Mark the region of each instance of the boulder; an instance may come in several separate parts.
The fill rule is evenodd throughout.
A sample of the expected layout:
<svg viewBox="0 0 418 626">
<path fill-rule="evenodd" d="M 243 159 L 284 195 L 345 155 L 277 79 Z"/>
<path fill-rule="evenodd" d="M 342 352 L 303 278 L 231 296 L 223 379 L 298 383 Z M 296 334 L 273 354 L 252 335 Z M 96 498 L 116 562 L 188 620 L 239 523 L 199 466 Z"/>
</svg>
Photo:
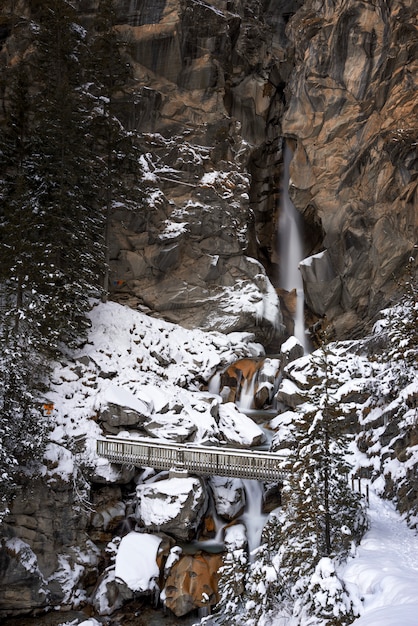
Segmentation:
<svg viewBox="0 0 418 626">
<path fill-rule="evenodd" d="M 229 445 L 237 447 L 252 447 L 261 445 L 265 441 L 265 436 L 262 429 L 248 417 L 239 411 L 234 404 L 230 402 L 219 406 L 219 430 L 224 441 Z"/>
<path fill-rule="evenodd" d="M 151 436 L 181 443 L 192 439 L 193 435 L 198 429 L 191 419 L 185 416 L 183 412 L 179 414 L 169 411 L 163 414 L 154 414 L 144 421 L 143 427 L 147 434 Z"/>
<path fill-rule="evenodd" d="M 160 572 L 157 560 L 161 538 L 151 534 L 132 531 L 122 538 L 116 554 L 115 565 L 115 580 L 118 584 L 123 585 L 136 594 L 148 594 L 156 590 Z"/>
<path fill-rule="evenodd" d="M 198 553 L 193 555 L 182 555 L 172 567 L 166 579 L 162 596 L 165 606 L 171 610 L 176 616 L 180 617 L 201 608 L 214 606 L 218 600 L 218 571 L 222 563 L 222 556 L 217 554 Z"/>
<path fill-rule="evenodd" d="M 180 540 L 187 541 L 193 537 L 207 508 L 207 495 L 203 481 L 197 477 L 173 478 L 160 480 L 150 484 L 142 484 L 137 487 L 137 499 L 136 516 L 138 523 L 149 531 L 164 532 Z"/>
<path fill-rule="evenodd" d="M 240 516 L 244 512 L 246 501 L 245 490 L 241 479 L 225 477 L 212 476 L 209 481 L 214 500 L 216 512 L 220 517 L 230 521 Z"/>
<path fill-rule="evenodd" d="M 125 388 L 109 385 L 104 395 L 105 406 L 100 412 L 99 418 L 105 430 L 110 433 L 116 434 L 122 429 L 128 427 L 141 427 L 154 408 L 152 400 L 147 394 L 142 394 L 142 397 L 138 397 Z"/>
</svg>

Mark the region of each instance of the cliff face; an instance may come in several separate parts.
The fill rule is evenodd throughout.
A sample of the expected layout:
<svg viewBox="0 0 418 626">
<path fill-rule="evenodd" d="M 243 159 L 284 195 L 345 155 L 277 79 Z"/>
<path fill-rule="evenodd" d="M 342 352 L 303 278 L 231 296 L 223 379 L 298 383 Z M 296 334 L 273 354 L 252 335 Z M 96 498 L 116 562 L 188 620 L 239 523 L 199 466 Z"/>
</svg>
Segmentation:
<svg viewBox="0 0 418 626">
<path fill-rule="evenodd" d="M 186 326 L 227 331 L 255 329 L 258 338 L 265 342 L 284 335 L 277 297 L 261 263 L 271 270 L 271 249 L 275 244 L 275 225 L 281 142 L 280 121 L 283 111 L 283 82 L 278 57 L 285 59 L 284 47 L 286 40 L 283 29 L 277 30 L 278 23 L 283 20 L 281 13 L 267 12 L 260 2 L 182 2 L 169 0 L 156 6 L 154 2 L 119 3 L 118 29 L 134 69 L 134 82 L 119 104 L 125 123 L 140 134 L 144 155 L 145 212 L 139 217 L 122 209 L 114 217 L 111 256 L 113 297 Z"/>
<path fill-rule="evenodd" d="M 261 338 L 267 342 L 272 335 L 266 308 L 269 289 L 262 268 L 247 258 L 260 260 L 275 287 L 282 258 L 277 242 L 283 137 L 288 138 L 295 151 L 291 169 L 291 196 L 305 223 L 305 256 L 323 252 L 302 266 L 307 305 L 314 317 L 327 316 L 341 337 L 356 334 L 396 292 L 396 283 L 417 240 L 416 146 L 417 128 L 417 41 L 412 0 L 392 2 L 305 2 L 300 9 L 298 2 L 214 2 L 210 4 L 170 1 L 163 3 L 120 3 L 120 34 L 128 42 L 137 80 L 126 103 L 127 122 L 142 134 L 150 175 L 148 179 L 148 214 L 141 224 L 122 214 L 115 216 L 112 264 L 116 298 L 141 305 L 183 325 L 226 330 L 249 329 L 254 323 L 253 313 L 240 306 L 242 292 L 250 294 L 260 304 Z"/>
<path fill-rule="evenodd" d="M 254 329 L 263 343 L 283 340 L 282 318 L 274 292 L 283 260 L 278 236 L 284 140 L 295 150 L 291 168 L 291 196 L 304 221 L 304 256 L 312 258 L 301 266 L 310 323 L 324 316 L 334 324 L 338 337 L 355 336 L 396 293 L 396 283 L 417 240 L 416 145 L 417 38 L 413 0 L 375 1 L 264 0 L 197 2 L 185 0 L 119 0 L 115 2 L 119 38 L 133 71 L 133 80 L 120 92 L 117 111 L 124 124 L 137 133 L 143 150 L 141 187 L 144 191 L 144 206 L 134 210 L 121 207 L 112 213 L 111 280 L 112 298 L 186 326 L 226 331 Z M 2 60 L 10 62 L 16 49 L 15 35 L 6 11 L 1 22 Z M 97 0 L 83 0 L 78 7 L 87 24 L 97 10 Z M 28 4 L 20 2 L 14 8 L 29 18 Z"/>
<path fill-rule="evenodd" d="M 417 52 L 416 7 L 413 0 L 365 2 L 355 0 L 319 2 L 308 0 L 291 21 L 287 31 L 294 49 L 295 69 L 288 86 L 288 103 L 283 122 L 283 133 L 294 139 L 295 154 L 291 168 L 292 196 L 296 206 L 308 220 L 313 219 L 322 229 L 321 254 L 303 267 L 307 301 L 311 309 L 332 319 L 342 335 L 353 330 L 360 321 L 368 320 L 393 294 L 395 287 L 393 277 L 401 273 L 417 239 Z"/>
<path fill-rule="evenodd" d="M 120 3 L 120 34 L 128 42 L 137 80 L 126 106 L 130 124 L 142 134 L 149 167 L 147 223 L 121 215 L 115 216 L 112 262 L 116 298 L 145 306 L 175 322 L 225 330 L 249 329 L 254 323 L 253 313 L 240 306 L 242 293 L 250 293 L 263 311 L 260 336 L 266 342 L 272 335 L 266 310 L 269 288 L 262 269 L 247 257 L 259 259 L 276 287 L 281 257 L 277 242 L 283 137 L 288 138 L 295 151 L 291 169 L 291 196 L 305 223 L 305 256 L 322 253 L 302 265 L 307 304 L 314 317 L 327 316 L 341 337 L 356 334 L 396 292 L 395 278 L 401 274 L 417 240 L 416 144 L 417 130 L 417 41 L 412 0 L 392 2 L 305 2 L 300 9 L 298 2 L 214 2 L 210 4 L 170 1 L 156 4 Z"/>
</svg>

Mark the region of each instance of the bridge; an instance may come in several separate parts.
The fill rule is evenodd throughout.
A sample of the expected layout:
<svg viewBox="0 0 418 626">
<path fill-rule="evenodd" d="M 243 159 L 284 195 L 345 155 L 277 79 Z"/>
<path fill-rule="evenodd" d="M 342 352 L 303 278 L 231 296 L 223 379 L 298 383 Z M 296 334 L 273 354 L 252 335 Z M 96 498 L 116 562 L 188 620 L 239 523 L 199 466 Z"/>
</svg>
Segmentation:
<svg viewBox="0 0 418 626">
<path fill-rule="evenodd" d="M 288 473 L 280 467 L 280 462 L 287 458 L 283 455 L 265 451 L 199 445 L 174 443 L 153 439 L 140 438 L 128 439 L 117 437 L 107 436 L 97 440 L 97 453 L 111 462 L 142 467 L 151 467 L 156 469 L 185 471 L 199 475 L 206 476 L 212 475 L 252 479 L 262 481 L 280 482 L 287 478 Z"/>
</svg>

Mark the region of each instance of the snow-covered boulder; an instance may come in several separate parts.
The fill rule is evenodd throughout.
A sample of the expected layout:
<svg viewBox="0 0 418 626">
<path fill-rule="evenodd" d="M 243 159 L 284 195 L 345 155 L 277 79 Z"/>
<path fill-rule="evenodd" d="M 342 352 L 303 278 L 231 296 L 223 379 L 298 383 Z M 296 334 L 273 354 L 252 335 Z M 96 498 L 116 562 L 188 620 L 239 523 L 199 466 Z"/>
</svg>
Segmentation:
<svg viewBox="0 0 418 626">
<path fill-rule="evenodd" d="M 159 568 L 157 559 L 161 538 L 147 533 L 140 533 L 132 531 L 121 540 L 116 556 L 115 565 L 115 581 L 124 583 L 130 590 L 136 593 L 145 593 L 153 591 L 157 589 L 157 581 L 159 577 Z"/>
<path fill-rule="evenodd" d="M 259 426 L 253 422 L 250 418 L 240 412 L 234 403 L 229 402 L 219 406 L 219 422 L 218 426 L 223 438 L 228 444 L 240 447 L 251 447 L 261 445 L 265 439 L 265 435 Z"/>
<path fill-rule="evenodd" d="M 144 422 L 143 427 L 147 434 L 153 437 L 159 438 L 181 443 L 190 440 L 197 430 L 195 423 L 182 413 L 178 414 L 172 411 L 162 414 L 155 414 L 150 417 Z"/>
<path fill-rule="evenodd" d="M 161 531 L 172 535 L 179 540 L 188 540 L 193 536 L 207 508 L 207 495 L 203 481 L 196 477 L 186 477 L 184 478 L 171 478 L 157 481 L 151 484 L 142 484 L 137 486 L 137 496 L 138 502 L 136 510 L 136 517 L 139 523 L 149 531 Z"/>
<path fill-rule="evenodd" d="M 297 385 L 292 381 L 287 378 L 284 378 L 281 383 L 278 390 L 276 397 L 277 402 L 279 406 L 281 405 L 287 407 L 294 408 L 299 405 L 303 403 L 305 399 L 303 394 Z"/>
<path fill-rule="evenodd" d="M 106 431 L 113 434 L 117 434 L 122 427 L 140 427 L 149 416 L 153 410 L 153 404 L 151 399 L 146 395 L 141 398 L 133 395 L 129 390 L 111 385 L 109 386 L 104 395 L 104 401 L 105 405 L 100 414 L 100 419 Z"/>
<path fill-rule="evenodd" d="M 102 484 L 127 484 L 133 480 L 138 470 L 134 467 L 130 466 L 110 463 L 107 459 L 101 458 L 97 458 L 91 479 L 93 483 Z"/>
<path fill-rule="evenodd" d="M 241 479 L 226 477 L 214 476 L 210 478 L 210 486 L 212 490 L 216 511 L 219 516 L 229 521 L 240 516 L 244 510 L 246 501 L 244 487 Z"/>
<path fill-rule="evenodd" d="M 304 348 L 300 342 L 296 337 L 292 336 L 281 345 L 280 352 L 281 361 L 284 367 L 289 363 L 296 360 L 303 356 L 304 352 Z"/>
<path fill-rule="evenodd" d="M 231 551 L 244 548 L 247 544 L 247 534 L 245 525 L 241 523 L 237 523 L 226 527 L 224 539 L 225 545 L 228 551 Z"/>
</svg>

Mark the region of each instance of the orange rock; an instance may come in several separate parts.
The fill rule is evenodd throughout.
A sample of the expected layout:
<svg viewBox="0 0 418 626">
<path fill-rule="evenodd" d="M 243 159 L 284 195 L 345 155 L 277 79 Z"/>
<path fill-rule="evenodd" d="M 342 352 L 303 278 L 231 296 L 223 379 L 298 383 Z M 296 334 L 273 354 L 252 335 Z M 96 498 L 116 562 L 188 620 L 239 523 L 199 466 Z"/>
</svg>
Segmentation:
<svg viewBox="0 0 418 626">
<path fill-rule="evenodd" d="M 183 616 L 192 611 L 206 606 L 214 606 L 218 600 L 218 570 L 222 564 L 222 555 L 218 554 L 198 553 L 194 555 L 183 555 L 173 566 L 167 578 L 165 586 L 165 605 L 178 617 Z"/>
</svg>

